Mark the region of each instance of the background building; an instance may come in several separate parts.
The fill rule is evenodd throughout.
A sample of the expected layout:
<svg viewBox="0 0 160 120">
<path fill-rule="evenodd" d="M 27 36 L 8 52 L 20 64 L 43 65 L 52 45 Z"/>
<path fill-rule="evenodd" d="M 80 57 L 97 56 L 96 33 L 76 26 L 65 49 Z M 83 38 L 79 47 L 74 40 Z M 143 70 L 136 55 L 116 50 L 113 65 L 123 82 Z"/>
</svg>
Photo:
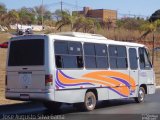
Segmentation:
<svg viewBox="0 0 160 120">
<path fill-rule="evenodd" d="M 85 7 L 84 6 L 83 11 L 73 11 L 76 12 L 81 15 L 84 15 L 86 17 L 94 18 L 100 21 L 105 22 L 109 21 L 115 23 L 115 22 L 117 19 L 117 11 L 115 10 L 101 9 L 93 9 L 89 7 Z"/>
</svg>

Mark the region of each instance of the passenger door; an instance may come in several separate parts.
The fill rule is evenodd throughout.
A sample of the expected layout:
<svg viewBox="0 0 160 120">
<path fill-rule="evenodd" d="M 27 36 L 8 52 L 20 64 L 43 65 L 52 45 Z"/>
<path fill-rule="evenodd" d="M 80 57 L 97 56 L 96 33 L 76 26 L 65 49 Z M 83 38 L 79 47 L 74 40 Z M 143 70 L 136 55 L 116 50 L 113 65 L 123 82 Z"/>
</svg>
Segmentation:
<svg viewBox="0 0 160 120">
<path fill-rule="evenodd" d="M 139 83 L 138 80 L 139 82 L 138 78 L 139 80 L 138 75 L 139 74 L 138 70 L 139 72 L 138 67 L 138 59 L 137 52 L 136 48 L 129 48 L 129 56 L 130 70 L 130 78 L 131 76 L 130 81 L 131 83 L 134 82 L 135 82 L 135 84 L 131 84 L 131 88 L 132 88 L 131 91 L 130 95 L 132 95 L 130 96 L 134 95 L 135 91 L 134 93 L 133 91 L 138 84 Z"/>
<path fill-rule="evenodd" d="M 148 54 L 145 48 L 139 48 L 138 52 L 139 50 L 139 64 L 140 68 L 139 73 L 139 85 L 144 84 L 149 85 L 153 85 L 154 83 L 154 73 L 152 67 L 152 66 L 149 59 Z"/>
</svg>

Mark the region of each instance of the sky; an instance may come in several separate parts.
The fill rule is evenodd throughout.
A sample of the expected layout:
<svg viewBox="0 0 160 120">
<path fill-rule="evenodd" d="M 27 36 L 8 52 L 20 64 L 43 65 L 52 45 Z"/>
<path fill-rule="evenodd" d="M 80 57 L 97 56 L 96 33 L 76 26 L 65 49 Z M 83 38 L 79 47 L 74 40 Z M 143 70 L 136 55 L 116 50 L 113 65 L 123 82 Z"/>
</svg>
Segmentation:
<svg viewBox="0 0 160 120">
<path fill-rule="evenodd" d="M 121 16 L 125 16 L 125 14 L 132 15 L 139 15 L 148 17 L 157 10 L 160 9 L 160 0 L 109 0 L 111 1 L 107 0 L 62 0 L 63 1 L 63 7 L 64 9 L 73 10 L 82 10 L 85 5 L 94 9 L 108 9 L 117 10 L 119 15 Z M 42 4 L 42 0 L 0 0 L 0 3 L 4 3 L 8 9 L 18 9 L 22 7 L 32 7 L 37 6 Z M 60 8 L 60 0 L 43 0 L 44 4 L 49 10 L 53 11 Z"/>
</svg>

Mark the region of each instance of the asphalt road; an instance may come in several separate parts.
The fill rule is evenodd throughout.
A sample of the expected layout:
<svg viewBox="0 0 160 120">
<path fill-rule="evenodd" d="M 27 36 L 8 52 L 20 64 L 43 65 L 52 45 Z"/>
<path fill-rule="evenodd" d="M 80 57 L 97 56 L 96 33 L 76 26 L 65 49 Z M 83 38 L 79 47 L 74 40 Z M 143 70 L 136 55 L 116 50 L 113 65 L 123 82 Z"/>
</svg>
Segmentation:
<svg viewBox="0 0 160 120">
<path fill-rule="evenodd" d="M 128 120 L 160 120 L 160 89 L 156 89 L 156 94 L 152 95 L 147 95 L 145 99 L 145 102 L 140 104 L 135 103 L 134 100 L 130 99 L 116 100 L 104 101 L 98 102 L 97 108 L 94 111 L 90 112 L 82 112 L 76 109 L 71 105 L 64 104 L 59 111 L 53 112 L 51 112 L 45 109 L 41 103 L 30 102 L 26 103 L 12 105 L 0 106 L 0 119 L 7 119 L 5 120 L 12 119 L 39 119 L 54 119 L 83 120 L 90 120 L 88 119 L 97 120 L 102 120 L 100 119 L 109 120 L 119 120 L 123 119 Z"/>
</svg>

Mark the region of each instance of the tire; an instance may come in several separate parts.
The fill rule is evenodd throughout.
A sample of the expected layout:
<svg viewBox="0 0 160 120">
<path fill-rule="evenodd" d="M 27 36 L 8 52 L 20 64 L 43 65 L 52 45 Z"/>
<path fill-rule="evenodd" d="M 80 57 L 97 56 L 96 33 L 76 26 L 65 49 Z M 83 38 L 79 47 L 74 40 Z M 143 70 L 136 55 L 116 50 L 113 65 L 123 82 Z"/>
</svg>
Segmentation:
<svg viewBox="0 0 160 120">
<path fill-rule="evenodd" d="M 138 97 L 135 98 L 135 101 L 138 103 L 143 103 L 145 98 L 145 89 L 142 87 L 140 87 L 138 93 Z"/>
<path fill-rule="evenodd" d="M 94 110 L 96 106 L 96 101 L 97 103 L 96 98 L 96 97 L 94 93 L 92 92 L 87 92 L 85 95 L 84 102 L 82 103 L 75 103 L 74 106 L 75 107 L 80 110 L 83 111 L 90 111 Z"/>
<path fill-rule="evenodd" d="M 90 111 L 94 110 L 96 106 L 96 101 L 97 103 L 96 98 L 96 97 L 94 93 L 92 92 L 87 92 L 85 96 L 84 104 L 84 108 L 86 111 Z"/>
<path fill-rule="evenodd" d="M 62 104 L 63 103 L 57 102 L 43 102 L 43 104 L 47 109 L 51 111 L 55 111 L 59 110 Z"/>
</svg>

